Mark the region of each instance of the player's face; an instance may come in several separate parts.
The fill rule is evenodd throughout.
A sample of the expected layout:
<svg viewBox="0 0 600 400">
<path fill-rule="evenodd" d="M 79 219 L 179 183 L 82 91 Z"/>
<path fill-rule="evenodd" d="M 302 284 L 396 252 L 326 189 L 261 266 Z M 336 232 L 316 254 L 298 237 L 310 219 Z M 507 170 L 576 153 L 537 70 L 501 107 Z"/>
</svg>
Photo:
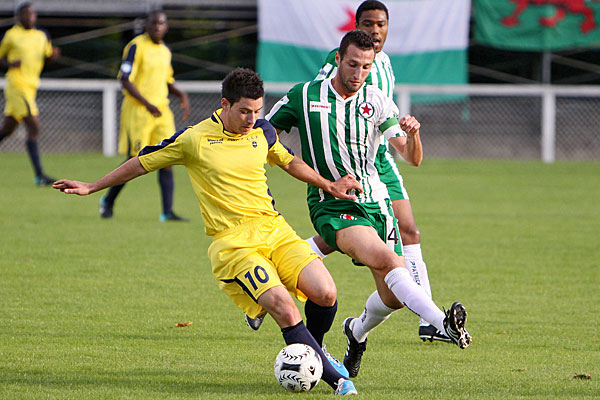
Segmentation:
<svg viewBox="0 0 600 400">
<path fill-rule="evenodd" d="M 258 118 L 263 107 L 263 98 L 254 99 L 242 97 L 240 100 L 232 104 L 225 98 L 222 99 L 222 103 L 223 110 L 221 114 L 221 118 L 227 131 L 238 134 L 247 134 L 252 130 Z"/>
<path fill-rule="evenodd" d="M 356 28 L 363 30 L 370 34 L 373 39 L 376 53 L 379 53 L 382 49 L 386 40 L 388 32 L 388 20 L 384 10 L 369 10 L 362 13 L 359 21 L 356 22 Z"/>
<path fill-rule="evenodd" d="M 366 50 L 361 49 L 350 43 L 342 59 L 340 58 L 339 51 L 336 55 L 336 62 L 338 65 L 338 71 L 336 77 L 344 93 L 339 94 L 351 96 L 357 92 L 364 83 L 370 72 L 372 64 L 374 59 L 375 53 L 372 49 Z"/>
<path fill-rule="evenodd" d="M 24 7 L 21 11 L 19 15 L 19 21 L 23 26 L 26 29 L 30 29 L 34 27 L 36 23 L 37 19 L 37 15 L 35 11 L 32 7 L 28 6 L 29 7 Z"/>
<path fill-rule="evenodd" d="M 164 13 L 155 13 L 150 16 L 146 26 L 146 30 L 150 37 L 152 41 L 156 43 L 160 43 L 163 39 L 168 29 L 167 18 Z"/>
</svg>

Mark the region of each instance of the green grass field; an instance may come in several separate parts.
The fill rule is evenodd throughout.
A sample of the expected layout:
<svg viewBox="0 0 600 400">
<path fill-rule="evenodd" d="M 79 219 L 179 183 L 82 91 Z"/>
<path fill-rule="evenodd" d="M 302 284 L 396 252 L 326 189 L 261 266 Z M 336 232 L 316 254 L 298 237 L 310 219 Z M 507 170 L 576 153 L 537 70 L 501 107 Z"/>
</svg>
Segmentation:
<svg viewBox="0 0 600 400">
<path fill-rule="evenodd" d="M 34 186 L 30 167 L 25 153 L 0 155 L 0 399 L 173 399 L 322 398 L 333 394 L 324 382 L 309 393 L 296 395 L 285 392 L 273 379 L 273 358 L 284 344 L 275 322 L 268 318 L 258 333 L 246 328 L 241 311 L 217 288 L 205 253 L 210 241 L 204 234 L 200 213 L 184 168 L 176 167 L 175 211 L 193 220 L 189 224 L 159 223 L 160 201 L 156 173 L 128 184 L 118 201 L 113 221 L 100 220 L 96 207 L 101 194 L 81 198 Z M 475 341 L 466 351 L 444 343 L 422 343 L 417 336 L 418 317 L 403 309 L 371 334 L 360 375 L 354 380 L 362 399 L 559 399 L 600 397 L 600 163 L 557 163 L 549 166 L 536 162 L 426 160 L 420 168 L 402 167 L 422 237 L 422 245 L 436 304 L 447 307 L 455 300 L 463 301 L 469 312 L 469 329 Z M 353 266 L 345 256 L 336 253 L 325 260 L 339 288 L 339 311 L 333 328 L 326 338 L 329 351 L 341 359 L 346 344 L 339 325 L 345 317 L 358 315 L 374 286 L 368 270 Z M 304 238 L 313 235 L 304 200 L 305 187 L 277 169 L 269 171 L 269 182 L 279 210 Z M 96 154 L 44 155 L 46 170 L 56 176 L 91 181 L 112 169 L 121 161 Z M 573 378 L 574 374 L 590 374 L 591 380 Z M 175 323 L 193 321 L 192 326 L 177 328 Z"/>
</svg>

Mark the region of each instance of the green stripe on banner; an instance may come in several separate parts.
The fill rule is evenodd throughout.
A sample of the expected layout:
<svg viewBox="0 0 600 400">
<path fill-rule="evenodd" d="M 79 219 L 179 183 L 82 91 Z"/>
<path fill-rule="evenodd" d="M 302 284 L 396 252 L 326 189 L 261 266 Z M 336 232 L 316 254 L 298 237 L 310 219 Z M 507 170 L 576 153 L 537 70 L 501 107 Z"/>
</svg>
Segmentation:
<svg viewBox="0 0 600 400">
<path fill-rule="evenodd" d="M 411 84 L 465 84 L 468 82 L 467 59 L 467 50 L 449 50 L 447 51 L 435 52 L 407 55 L 389 55 L 394 71 L 396 78 L 396 84 L 402 83 Z M 448 95 L 432 94 L 413 94 L 411 97 L 411 104 L 438 103 L 448 101 L 458 101 L 463 99 L 465 95 L 455 94 Z"/>
<path fill-rule="evenodd" d="M 396 80 L 396 84 L 402 83 L 417 84 L 466 84 L 468 79 L 467 66 L 467 53 L 465 49 L 452 50 L 405 55 L 400 55 L 388 54 L 394 70 Z"/>
<path fill-rule="evenodd" d="M 257 64 L 257 70 L 264 81 L 275 82 L 304 82 L 312 79 L 316 77 L 322 64 L 329 52 L 328 50 L 320 50 L 267 42 L 260 42 L 258 47 Z"/>
<path fill-rule="evenodd" d="M 396 75 L 396 83 L 435 84 L 462 84 L 467 83 L 467 53 L 464 49 L 405 55 L 388 54 Z M 257 69 L 263 80 L 273 82 L 301 82 L 313 79 L 317 74 L 329 51 L 294 46 L 274 43 L 260 42 L 258 50 Z"/>
</svg>

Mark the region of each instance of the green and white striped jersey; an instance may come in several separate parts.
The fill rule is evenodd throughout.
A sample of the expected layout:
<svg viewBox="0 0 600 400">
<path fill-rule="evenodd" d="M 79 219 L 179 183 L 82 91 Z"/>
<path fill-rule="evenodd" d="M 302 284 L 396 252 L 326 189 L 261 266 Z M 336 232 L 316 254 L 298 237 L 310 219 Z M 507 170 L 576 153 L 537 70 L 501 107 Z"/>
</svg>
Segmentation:
<svg viewBox="0 0 600 400">
<path fill-rule="evenodd" d="M 344 99 L 333 88 L 330 78 L 322 80 L 316 80 L 296 85 L 274 106 L 266 117 L 275 128 L 288 131 L 295 126 L 299 131 L 303 160 L 325 178 L 334 181 L 349 173 L 357 177 L 363 187 L 363 194 L 357 194 L 358 202 L 377 202 L 389 197 L 385 184 L 381 182 L 375 164 L 376 155 L 382 137 L 388 138 L 407 135 L 400 129 L 398 122 L 398 109 L 392 100 L 376 87 L 366 84 L 352 97 Z M 308 207 L 318 202 L 334 198 L 328 193 L 309 185 L 308 190 Z"/>
<path fill-rule="evenodd" d="M 384 94 L 390 98 L 393 98 L 393 92 L 395 84 L 395 78 L 391 62 L 387 54 L 381 51 L 375 55 L 375 57 L 370 74 L 367 78 L 366 84 L 375 86 L 382 90 Z M 337 72 L 337 64 L 335 60 L 335 55 L 338 49 L 333 49 L 328 55 L 315 80 L 320 80 L 334 77 Z"/>
</svg>

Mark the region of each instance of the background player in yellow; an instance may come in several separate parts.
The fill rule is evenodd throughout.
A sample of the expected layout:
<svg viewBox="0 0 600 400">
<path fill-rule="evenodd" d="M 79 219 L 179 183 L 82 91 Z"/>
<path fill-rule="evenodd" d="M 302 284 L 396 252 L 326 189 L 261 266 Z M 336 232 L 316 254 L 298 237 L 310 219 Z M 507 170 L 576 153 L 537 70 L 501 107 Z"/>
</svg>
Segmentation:
<svg viewBox="0 0 600 400">
<path fill-rule="evenodd" d="M 310 299 L 319 305 L 330 306 L 336 301 L 337 291 L 332 278 L 320 259 L 293 230 L 276 210 L 267 185 L 264 164 L 277 165 L 294 177 L 330 193 L 336 198 L 353 200 L 357 198 L 346 194 L 347 190 L 360 189 L 360 184 L 350 175 L 346 174 L 335 182 L 323 178 L 279 142 L 277 134 L 268 121 L 259 118 L 263 105 L 264 90 L 262 80 L 252 70 L 237 68 L 223 80 L 221 109 L 197 125 L 180 130 L 171 137 L 154 146 L 147 146 L 141 152 L 107 175 L 93 183 L 64 180 L 56 181 L 53 187 L 69 194 L 87 195 L 111 186 L 122 184 L 141 175 L 175 164 L 185 164 L 201 209 L 207 235 L 214 237 L 209 252 L 213 273 L 222 291 L 227 294 L 239 308 L 253 318 L 267 311 L 280 326 L 285 343 L 303 343 L 311 345 L 324 361 L 324 353 L 304 324 L 291 295 L 303 300 Z M 340 395 L 357 394 L 353 382 L 344 378 L 330 363 L 323 361 L 323 379 Z"/>
<path fill-rule="evenodd" d="M 125 96 L 122 104 L 119 146 L 119 153 L 127 154 L 128 158 L 135 156 L 145 146 L 156 144 L 172 135 L 175 130 L 174 118 L 169 106 L 168 94 L 173 94 L 177 96 L 184 111 L 183 119 L 187 120 L 189 113 L 188 96 L 174 85 L 173 71 L 171 63 L 171 52 L 162 41 L 168 29 L 167 18 L 163 11 L 154 11 L 148 15 L 145 33 L 138 36 L 128 43 L 123 52 L 123 59 L 118 77 L 121 82 Z M 172 209 L 173 203 L 174 181 L 171 166 L 158 170 L 158 178 L 162 200 L 162 211 L 160 221 L 188 221 L 174 213 Z M 124 184 L 110 189 L 106 196 L 101 198 L 99 207 L 101 218 L 112 218 L 114 203 Z"/>
<path fill-rule="evenodd" d="M 58 48 L 53 48 L 47 33 L 36 27 L 37 15 L 31 3 L 27 2 L 19 6 L 16 12 L 18 22 L 6 32 L 0 44 L 0 66 L 8 69 L 6 75 L 6 84 L 4 92 L 6 102 L 4 112 L 4 118 L 0 131 L 0 142 L 6 137 L 10 136 L 21 122 L 25 123 L 27 130 L 27 136 L 26 147 L 35 172 L 35 183 L 40 186 L 53 184 L 54 179 L 44 174 L 40 158 L 38 146 L 38 139 L 40 131 L 40 125 L 38 117 L 39 112 L 36 103 L 36 95 L 42 69 L 45 61 L 52 61 L 59 57 L 60 53 Z"/>
</svg>

